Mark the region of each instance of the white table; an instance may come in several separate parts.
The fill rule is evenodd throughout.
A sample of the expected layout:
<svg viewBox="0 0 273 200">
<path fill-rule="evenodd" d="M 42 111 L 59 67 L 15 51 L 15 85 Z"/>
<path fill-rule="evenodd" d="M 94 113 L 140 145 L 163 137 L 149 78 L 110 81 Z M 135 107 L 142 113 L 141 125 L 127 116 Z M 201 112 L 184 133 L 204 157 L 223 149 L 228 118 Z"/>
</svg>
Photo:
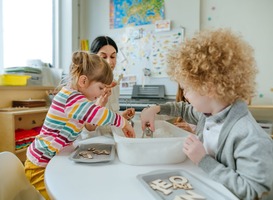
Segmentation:
<svg viewBox="0 0 273 200">
<path fill-rule="evenodd" d="M 116 154 L 116 159 L 112 162 L 97 164 L 76 163 L 68 158 L 74 148 L 73 146 L 69 146 L 62 151 L 51 160 L 46 169 L 45 174 L 45 182 L 48 192 L 54 199 L 61 200 L 73 200 L 77 199 L 82 200 L 129 200 L 150 200 L 155 199 L 136 177 L 138 175 L 147 173 L 156 170 L 164 170 L 181 169 L 195 174 L 202 178 L 206 183 L 227 196 L 232 200 L 238 199 L 222 185 L 208 178 L 208 176 L 188 159 L 179 164 L 144 166 L 134 166 L 125 164 L 120 162 Z"/>
</svg>

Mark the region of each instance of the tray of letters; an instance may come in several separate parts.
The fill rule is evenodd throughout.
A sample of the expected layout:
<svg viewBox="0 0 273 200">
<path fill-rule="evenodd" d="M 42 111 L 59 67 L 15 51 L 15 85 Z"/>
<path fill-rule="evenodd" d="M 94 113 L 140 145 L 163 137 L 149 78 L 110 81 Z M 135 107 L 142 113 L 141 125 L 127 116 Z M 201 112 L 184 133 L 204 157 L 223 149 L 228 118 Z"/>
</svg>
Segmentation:
<svg viewBox="0 0 273 200">
<path fill-rule="evenodd" d="M 229 198 L 223 194 L 211 187 L 202 180 L 193 174 L 189 172 L 181 170 L 167 171 L 169 170 L 160 170 L 145 174 L 141 174 L 137 176 L 137 177 L 146 189 L 158 200 L 192 200 L 196 199 L 217 200 L 228 200 Z"/>
<path fill-rule="evenodd" d="M 69 157 L 72 160 L 76 162 L 87 163 L 91 163 L 108 162 L 114 160 L 115 156 L 115 146 L 112 144 L 90 143 L 92 144 L 81 144 L 77 147 L 75 151 L 73 151 Z"/>
</svg>

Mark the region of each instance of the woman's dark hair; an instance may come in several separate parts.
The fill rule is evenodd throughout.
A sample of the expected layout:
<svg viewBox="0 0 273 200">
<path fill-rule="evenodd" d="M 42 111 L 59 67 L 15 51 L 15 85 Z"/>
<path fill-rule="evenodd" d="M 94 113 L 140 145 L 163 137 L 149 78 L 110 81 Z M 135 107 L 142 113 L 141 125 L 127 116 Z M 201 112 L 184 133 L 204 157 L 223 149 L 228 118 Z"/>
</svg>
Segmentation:
<svg viewBox="0 0 273 200">
<path fill-rule="evenodd" d="M 110 45 L 114 47 L 117 53 L 118 53 L 118 48 L 114 40 L 111 38 L 107 36 L 98 36 L 98 37 L 94 39 L 92 43 L 90 48 L 90 52 L 93 53 L 97 54 L 102 47 L 106 45 Z"/>
</svg>

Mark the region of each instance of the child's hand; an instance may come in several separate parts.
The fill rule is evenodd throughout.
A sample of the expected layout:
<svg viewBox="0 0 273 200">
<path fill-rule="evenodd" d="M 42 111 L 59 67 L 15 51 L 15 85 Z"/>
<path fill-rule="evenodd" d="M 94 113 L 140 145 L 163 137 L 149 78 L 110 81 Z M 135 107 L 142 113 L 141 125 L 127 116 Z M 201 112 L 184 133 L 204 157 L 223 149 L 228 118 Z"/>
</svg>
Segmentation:
<svg viewBox="0 0 273 200">
<path fill-rule="evenodd" d="M 88 131 L 94 131 L 95 130 L 97 126 L 96 125 L 92 125 L 92 124 L 87 123 L 86 122 L 85 127 Z"/>
<path fill-rule="evenodd" d="M 158 106 L 151 106 L 153 107 L 144 108 L 141 113 L 141 118 L 142 130 L 145 130 L 147 122 L 148 123 L 150 124 L 150 127 L 151 131 L 155 131 L 154 123 L 155 119 L 155 115 L 160 111 L 160 107 Z"/>
<path fill-rule="evenodd" d="M 106 88 L 105 86 L 103 95 L 98 98 L 95 104 L 101 106 L 101 107 L 105 107 L 106 103 L 107 105 L 108 99 L 108 98 L 111 94 L 111 88 L 107 87 Z"/>
<path fill-rule="evenodd" d="M 175 122 L 174 125 L 176 125 L 176 126 L 185 130 L 189 132 L 194 133 L 194 132 L 188 123 L 184 121 L 180 122 Z"/>
<path fill-rule="evenodd" d="M 184 143 L 183 152 L 192 160 L 194 164 L 198 165 L 198 164 L 201 160 L 206 154 L 206 151 L 202 143 L 196 136 L 191 134 L 186 139 Z"/>
<path fill-rule="evenodd" d="M 133 128 L 128 122 L 129 121 L 125 120 L 126 122 L 125 126 L 122 130 L 125 136 L 126 137 L 131 138 L 135 138 L 135 132 Z"/>
<path fill-rule="evenodd" d="M 128 120 L 133 118 L 135 114 L 135 109 L 133 108 L 128 108 L 130 109 L 126 109 L 126 110 L 122 112 L 122 116 L 126 119 Z"/>
</svg>

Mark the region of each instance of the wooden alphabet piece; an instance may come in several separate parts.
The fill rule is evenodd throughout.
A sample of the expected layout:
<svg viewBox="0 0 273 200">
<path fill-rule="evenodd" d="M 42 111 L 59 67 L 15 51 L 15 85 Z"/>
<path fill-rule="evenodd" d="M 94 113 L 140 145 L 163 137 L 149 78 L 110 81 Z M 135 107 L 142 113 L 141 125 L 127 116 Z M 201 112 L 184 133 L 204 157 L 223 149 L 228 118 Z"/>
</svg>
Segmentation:
<svg viewBox="0 0 273 200">
<path fill-rule="evenodd" d="M 87 151 L 81 151 L 79 152 L 79 156 L 83 157 L 81 158 L 89 159 L 93 159 L 93 157 L 90 152 L 90 151 L 95 154 L 100 155 L 109 155 L 110 153 L 109 151 L 105 150 L 100 150 L 93 148 L 88 148 Z"/>
<path fill-rule="evenodd" d="M 100 150 L 96 149 L 93 147 L 94 148 L 89 148 L 86 150 L 91 151 L 95 154 L 100 155 L 105 154 L 103 155 L 108 155 L 111 153 L 109 151 L 105 150 Z"/>
<path fill-rule="evenodd" d="M 87 159 L 92 159 L 93 158 L 91 154 L 87 151 L 81 151 L 80 153 L 79 151 L 79 156 L 80 156 Z"/>
<path fill-rule="evenodd" d="M 168 178 L 171 183 L 164 181 L 163 181 L 160 179 L 155 180 L 150 183 L 150 187 L 151 187 L 155 190 L 157 190 L 161 192 L 166 195 L 168 195 L 172 193 L 174 188 L 174 190 L 179 189 L 187 190 L 186 192 L 187 194 L 176 195 L 174 199 L 175 200 L 195 200 L 204 199 L 206 198 L 192 191 L 188 191 L 193 189 L 192 185 L 188 182 L 188 179 L 182 176 L 172 176 Z"/>
<path fill-rule="evenodd" d="M 178 176 L 173 176 L 169 178 L 170 182 L 172 182 L 173 188 L 174 189 L 179 189 L 190 190 L 194 188 L 192 186 L 189 182 L 188 184 L 188 179 L 184 178 L 186 177 Z"/>
<path fill-rule="evenodd" d="M 152 181 L 150 185 L 154 190 L 157 190 L 162 192 L 163 194 L 168 195 L 171 193 L 172 193 L 172 189 L 168 189 L 173 186 L 171 185 L 173 184 L 160 180 L 162 179 L 158 179 L 153 181 Z"/>
<path fill-rule="evenodd" d="M 187 194 L 185 194 L 174 196 L 176 197 L 172 200 L 202 200 L 206 199 L 206 198 L 192 191 L 186 191 Z"/>
</svg>

